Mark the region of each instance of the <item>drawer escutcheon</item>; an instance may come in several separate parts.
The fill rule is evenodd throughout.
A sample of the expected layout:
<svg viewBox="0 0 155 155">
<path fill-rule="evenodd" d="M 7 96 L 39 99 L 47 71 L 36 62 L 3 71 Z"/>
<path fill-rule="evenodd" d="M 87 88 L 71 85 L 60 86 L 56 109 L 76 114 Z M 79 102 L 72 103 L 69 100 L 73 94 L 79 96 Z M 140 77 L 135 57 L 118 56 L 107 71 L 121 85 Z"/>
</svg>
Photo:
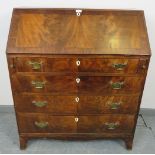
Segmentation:
<svg viewBox="0 0 155 155">
<path fill-rule="evenodd" d="M 80 78 L 76 78 L 76 82 L 79 83 L 80 83 Z"/>
<path fill-rule="evenodd" d="M 76 62 L 77 67 L 78 66 L 80 66 L 80 61 L 78 59 Z"/>
<path fill-rule="evenodd" d="M 77 117 L 75 117 L 75 122 L 78 122 L 79 120 L 79 118 Z"/>
<path fill-rule="evenodd" d="M 77 102 L 79 102 L 79 97 L 76 97 L 75 100 Z"/>
</svg>

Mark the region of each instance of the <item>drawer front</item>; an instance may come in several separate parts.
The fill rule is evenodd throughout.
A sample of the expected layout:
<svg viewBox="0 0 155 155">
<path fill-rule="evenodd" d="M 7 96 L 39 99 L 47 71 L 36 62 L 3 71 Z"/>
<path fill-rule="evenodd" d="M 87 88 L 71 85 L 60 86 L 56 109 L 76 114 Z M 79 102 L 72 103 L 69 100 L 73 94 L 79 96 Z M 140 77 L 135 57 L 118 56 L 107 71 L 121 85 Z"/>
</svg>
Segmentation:
<svg viewBox="0 0 155 155">
<path fill-rule="evenodd" d="M 85 114 L 103 114 L 110 113 L 108 114 L 119 113 L 124 113 L 131 114 L 136 112 L 138 107 L 138 104 L 139 96 L 134 95 L 130 96 L 85 96 L 81 95 L 73 96 L 60 96 L 40 95 L 42 94 L 36 95 L 31 95 L 15 94 L 14 99 L 16 107 L 17 112 L 37 112 L 44 113 L 48 112 L 52 114 L 57 114 L 61 115 L 70 114 L 77 114 L 77 113 L 82 115 Z"/>
<path fill-rule="evenodd" d="M 93 96 L 81 96 L 83 95 L 79 96 L 78 109 L 78 114 L 103 114 L 107 113 L 111 114 L 118 113 L 122 113 L 131 114 L 136 112 L 138 107 L 139 96 L 134 95 L 128 96 Z"/>
<path fill-rule="evenodd" d="M 123 94 L 130 93 L 137 93 L 141 91 L 144 78 L 145 77 L 136 76 L 138 77 L 128 77 L 114 76 L 116 77 L 108 76 L 80 76 L 79 79 L 80 79 L 79 86 L 79 93 L 84 93 L 95 94 L 93 93 L 102 94 L 118 94 L 125 93 Z"/>
<path fill-rule="evenodd" d="M 20 133 L 55 133 L 74 133 L 76 132 L 77 124 L 74 116 L 55 116 L 44 114 L 31 114 L 29 113 L 25 114 L 17 113 L 19 129 Z"/>
<path fill-rule="evenodd" d="M 79 116 L 78 127 L 78 132 L 81 133 L 89 133 L 106 132 L 115 132 L 113 133 L 122 132 L 132 132 L 132 131 L 134 127 L 134 122 L 135 116 L 133 115 L 120 115 L 112 114 L 114 115 L 110 115 L 94 116 Z"/>
<path fill-rule="evenodd" d="M 30 76 L 32 75 L 28 76 L 19 74 L 17 75 L 13 75 L 12 78 L 12 83 L 14 92 L 32 92 L 43 93 L 47 92 L 52 93 L 76 93 L 77 91 L 77 86 L 75 77 L 71 76 L 60 76 L 62 75 L 56 76 Z"/>
<path fill-rule="evenodd" d="M 77 70 L 76 63 L 76 59 L 74 58 L 47 58 L 31 57 L 19 57 L 17 58 L 16 59 L 16 67 L 18 72 L 72 72 Z"/>
<path fill-rule="evenodd" d="M 80 58 L 76 57 L 70 57 L 72 58 L 63 57 L 57 57 L 53 58 L 47 57 L 15 57 L 14 60 L 12 59 L 17 72 L 90 72 L 107 73 L 122 74 L 126 73 L 128 74 L 145 73 L 148 65 L 148 60 L 146 59 L 142 60 L 142 61 L 137 58 L 86 58 L 88 57 Z"/>
<path fill-rule="evenodd" d="M 15 92 L 41 92 L 62 93 L 77 93 L 77 91 L 80 93 L 89 93 L 106 94 L 113 93 L 111 94 L 130 93 L 137 93 L 141 91 L 144 78 L 144 77 L 139 76 L 135 77 L 123 77 L 119 76 L 115 77 L 109 76 L 76 76 L 78 77 L 70 76 L 63 76 L 59 75 L 55 76 L 28 76 L 19 74 L 17 75 L 12 75 L 12 81 L 13 88 Z"/>
<path fill-rule="evenodd" d="M 77 111 L 76 96 L 58 96 L 40 95 L 42 94 L 36 95 L 28 95 L 16 94 L 15 93 L 14 98 L 16 109 L 19 112 L 31 112 L 29 113 L 37 112 L 47 113 L 63 115 L 66 114 L 76 114 Z"/>
<path fill-rule="evenodd" d="M 95 72 L 112 73 L 127 73 L 132 74 L 137 73 L 138 67 L 139 59 L 123 59 L 125 58 L 112 59 L 92 58 L 82 58 L 78 61 L 80 61 L 79 71 L 82 72 Z"/>
</svg>

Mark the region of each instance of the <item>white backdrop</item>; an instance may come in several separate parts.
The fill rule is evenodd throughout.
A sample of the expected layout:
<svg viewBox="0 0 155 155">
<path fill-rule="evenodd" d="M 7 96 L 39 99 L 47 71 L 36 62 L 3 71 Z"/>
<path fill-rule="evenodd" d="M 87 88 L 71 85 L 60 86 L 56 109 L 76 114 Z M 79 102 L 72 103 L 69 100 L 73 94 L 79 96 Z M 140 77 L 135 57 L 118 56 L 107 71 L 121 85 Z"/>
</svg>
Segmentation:
<svg viewBox="0 0 155 155">
<path fill-rule="evenodd" d="M 0 0 L 0 105 L 12 105 L 13 103 L 11 91 L 8 71 L 7 66 L 5 50 L 6 48 L 7 39 L 10 23 L 11 18 L 12 10 L 15 7 L 41 7 L 48 8 L 46 7 L 53 8 L 95 8 L 120 9 L 140 9 L 145 11 L 145 15 L 146 19 L 150 42 L 152 51 L 152 56 L 150 65 L 147 78 L 141 107 L 144 108 L 151 108 L 155 109 L 155 75 L 155 56 L 153 51 L 155 51 L 155 6 L 155 0 Z"/>
</svg>

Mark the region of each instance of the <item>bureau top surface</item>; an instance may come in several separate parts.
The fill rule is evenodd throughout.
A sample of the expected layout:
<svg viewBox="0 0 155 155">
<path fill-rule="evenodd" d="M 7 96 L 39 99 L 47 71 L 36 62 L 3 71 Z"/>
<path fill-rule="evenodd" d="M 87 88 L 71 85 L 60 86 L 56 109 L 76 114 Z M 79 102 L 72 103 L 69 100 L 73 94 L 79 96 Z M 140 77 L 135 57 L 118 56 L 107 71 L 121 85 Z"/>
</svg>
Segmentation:
<svg viewBox="0 0 155 155">
<path fill-rule="evenodd" d="M 7 53 L 17 53 L 46 54 L 110 54 L 143 55 L 150 55 L 150 48 L 146 28 L 144 15 L 143 11 L 123 10 L 90 10 L 82 9 L 80 16 L 77 16 L 76 9 L 14 9 L 13 13 L 12 18 L 8 40 L 7 49 Z"/>
</svg>

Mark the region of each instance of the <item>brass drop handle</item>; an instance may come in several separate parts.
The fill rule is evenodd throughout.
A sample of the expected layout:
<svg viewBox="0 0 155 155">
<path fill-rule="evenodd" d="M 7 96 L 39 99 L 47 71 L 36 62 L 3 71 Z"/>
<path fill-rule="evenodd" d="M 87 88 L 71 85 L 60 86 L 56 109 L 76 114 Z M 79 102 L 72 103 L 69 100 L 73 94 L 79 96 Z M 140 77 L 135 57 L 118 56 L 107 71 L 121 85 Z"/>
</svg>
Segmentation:
<svg viewBox="0 0 155 155">
<path fill-rule="evenodd" d="M 124 82 L 111 82 L 113 81 L 110 82 L 112 89 L 118 89 L 116 90 L 121 89 L 122 89 L 123 85 L 124 87 Z"/>
<path fill-rule="evenodd" d="M 33 104 L 37 107 L 43 107 L 47 105 L 47 101 L 32 101 Z"/>
<path fill-rule="evenodd" d="M 79 66 L 80 66 L 80 61 L 78 61 L 80 60 L 76 61 L 76 65 Z"/>
<path fill-rule="evenodd" d="M 35 121 L 34 123 L 36 127 L 43 129 L 43 128 L 47 128 L 49 124 L 50 123 L 46 122 L 40 121 L 42 122 Z"/>
<path fill-rule="evenodd" d="M 108 130 L 113 130 L 119 127 L 120 123 L 118 122 L 113 122 L 111 123 L 107 122 L 104 124 Z"/>
<path fill-rule="evenodd" d="M 111 65 L 117 70 L 123 70 L 127 65 L 127 63 L 121 64 L 123 63 L 115 63 Z"/>
<path fill-rule="evenodd" d="M 31 84 L 37 89 L 43 89 L 45 85 L 46 82 L 44 81 L 32 81 Z"/>
<path fill-rule="evenodd" d="M 76 82 L 79 83 L 80 83 L 80 78 L 76 78 Z"/>
<path fill-rule="evenodd" d="M 75 100 L 77 102 L 79 102 L 79 97 L 76 97 Z"/>
<path fill-rule="evenodd" d="M 119 108 L 122 103 L 123 102 L 108 102 L 108 105 L 111 107 L 109 108 L 115 110 Z"/>
<path fill-rule="evenodd" d="M 79 120 L 79 118 L 77 117 L 75 117 L 75 122 L 78 122 Z"/>
<path fill-rule="evenodd" d="M 43 62 L 30 61 L 28 61 L 28 64 L 31 65 L 33 70 L 37 70 L 41 69 L 42 63 Z"/>
</svg>

